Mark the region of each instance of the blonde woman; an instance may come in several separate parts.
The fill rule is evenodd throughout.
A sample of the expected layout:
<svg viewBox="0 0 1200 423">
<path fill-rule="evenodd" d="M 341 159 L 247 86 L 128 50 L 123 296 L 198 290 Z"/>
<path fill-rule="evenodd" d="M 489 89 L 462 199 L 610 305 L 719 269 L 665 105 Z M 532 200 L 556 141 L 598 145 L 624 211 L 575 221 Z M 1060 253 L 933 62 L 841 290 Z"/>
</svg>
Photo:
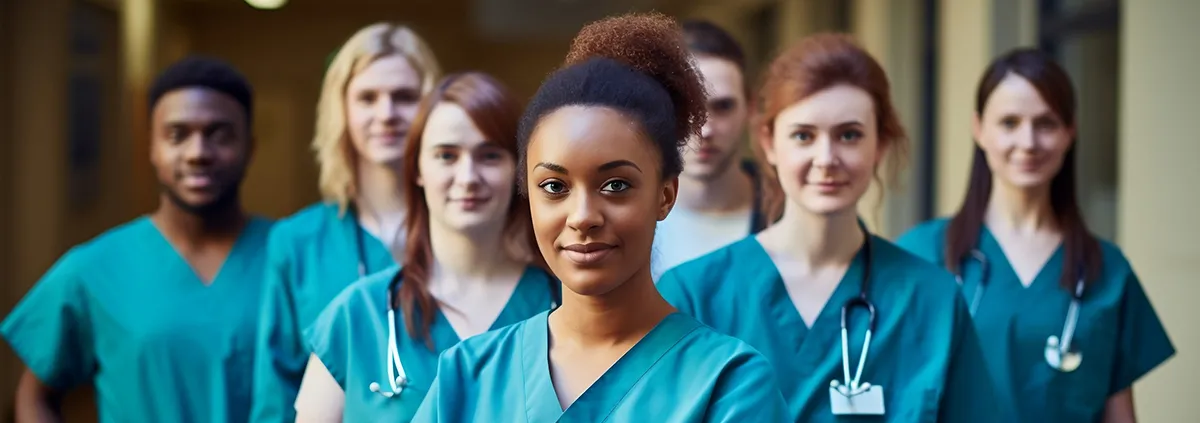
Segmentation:
<svg viewBox="0 0 1200 423">
<path fill-rule="evenodd" d="M 278 222 L 268 240 L 266 278 L 256 348 L 252 421 L 294 421 L 294 403 L 310 352 L 305 348 L 301 334 L 333 298 L 350 283 L 370 273 L 392 266 L 403 250 L 404 193 L 399 179 L 405 140 L 422 96 L 431 91 L 441 71 L 431 50 L 417 34 L 407 27 L 380 22 L 357 31 L 339 50 L 326 73 L 319 101 L 313 146 L 320 168 L 319 187 L 324 200 Z"/>
</svg>

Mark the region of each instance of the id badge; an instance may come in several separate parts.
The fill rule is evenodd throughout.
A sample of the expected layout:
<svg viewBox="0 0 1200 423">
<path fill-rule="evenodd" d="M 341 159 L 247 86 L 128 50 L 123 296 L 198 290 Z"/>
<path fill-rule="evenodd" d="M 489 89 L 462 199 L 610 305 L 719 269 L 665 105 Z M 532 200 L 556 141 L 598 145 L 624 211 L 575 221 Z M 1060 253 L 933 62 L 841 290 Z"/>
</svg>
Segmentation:
<svg viewBox="0 0 1200 423">
<path fill-rule="evenodd" d="M 832 411 L 834 415 L 885 415 L 883 387 L 872 385 L 865 391 L 857 395 L 847 397 L 833 387 L 829 387 L 829 392 Z"/>
</svg>

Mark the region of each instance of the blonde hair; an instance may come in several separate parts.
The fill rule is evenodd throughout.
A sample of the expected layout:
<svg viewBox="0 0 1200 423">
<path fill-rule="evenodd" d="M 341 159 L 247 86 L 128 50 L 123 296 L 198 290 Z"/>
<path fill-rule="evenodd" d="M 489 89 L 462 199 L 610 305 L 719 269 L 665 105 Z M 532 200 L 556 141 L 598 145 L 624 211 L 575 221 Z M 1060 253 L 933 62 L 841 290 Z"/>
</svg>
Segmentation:
<svg viewBox="0 0 1200 423">
<path fill-rule="evenodd" d="M 388 23 L 378 23 L 360 29 L 343 44 L 330 63 L 326 71 L 317 107 L 316 129 L 312 144 L 320 170 L 318 186 L 324 200 L 338 203 L 341 212 L 345 211 L 349 203 L 357 194 L 357 153 L 349 138 L 347 129 L 345 96 L 348 85 L 352 77 L 380 58 L 395 55 L 404 56 L 421 78 L 420 88 L 422 96 L 432 91 L 440 75 L 440 68 L 432 51 L 422 38 L 406 26 Z"/>
</svg>

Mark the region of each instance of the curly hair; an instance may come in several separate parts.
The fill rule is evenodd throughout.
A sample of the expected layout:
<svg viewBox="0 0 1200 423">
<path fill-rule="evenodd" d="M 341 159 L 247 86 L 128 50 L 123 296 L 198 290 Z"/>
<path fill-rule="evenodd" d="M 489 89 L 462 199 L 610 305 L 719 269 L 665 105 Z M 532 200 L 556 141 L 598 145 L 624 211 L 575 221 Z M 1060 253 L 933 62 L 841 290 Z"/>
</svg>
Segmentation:
<svg viewBox="0 0 1200 423">
<path fill-rule="evenodd" d="M 682 171 L 681 150 L 692 136 L 698 136 L 706 118 L 706 94 L 702 80 L 686 48 L 679 23 L 659 12 L 610 17 L 589 24 L 582 29 L 573 42 L 563 66 L 544 81 L 522 117 L 519 134 L 519 169 L 525 169 L 526 148 L 531 135 L 541 118 L 562 107 L 574 105 L 600 106 L 614 108 L 637 120 L 643 132 L 657 144 L 662 158 L 662 174 L 664 178 L 675 177 Z M 521 180 L 520 188 L 524 191 L 524 172 L 519 172 Z"/>
</svg>

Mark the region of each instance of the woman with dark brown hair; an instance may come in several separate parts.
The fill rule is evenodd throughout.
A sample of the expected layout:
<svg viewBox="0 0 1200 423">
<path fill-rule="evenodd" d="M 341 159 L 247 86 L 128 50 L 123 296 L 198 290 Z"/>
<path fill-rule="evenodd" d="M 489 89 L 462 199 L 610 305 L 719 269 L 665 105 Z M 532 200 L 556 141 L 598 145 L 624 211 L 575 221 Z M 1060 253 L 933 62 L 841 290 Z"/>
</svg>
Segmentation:
<svg viewBox="0 0 1200 423">
<path fill-rule="evenodd" d="M 1075 192 L 1075 97 L 1070 79 L 1062 68 L 1044 54 L 1021 48 L 998 58 L 986 70 L 978 86 L 972 130 L 976 146 L 967 194 L 959 211 L 952 217 L 921 224 L 900 238 L 898 244 L 959 276 L 1000 392 L 1013 399 L 1023 421 L 1084 422 L 1134 422 L 1132 384 L 1174 354 L 1174 348 L 1132 268 L 1117 246 L 1092 236 L 1084 222 Z"/>
<path fill-rule="evenodd" d="M 968 310 L 951 275 L 869 232 L 857 215 L 859 202 L 880 171 L 904 158 L 908 142 L 890 100 L 888 79 L 878 62 L 846 36 L 825 34 L 810 37 L 786 49 L 770 66 L 757 101 L 760 108 L 754 132 L 766 190 L 768 221 L 778 222 L 759 233 L 668 271 L 657 283 L 661 293 L 675 306 L 717 330 L 745 340 L 774 363 L 793 422 L 834 422 L 866 415 L 888 422 L 1002 422 Z"/>
<path fill-rule="evenodd" d="M 415 419 L 422 422 L 787 422 L 783 401 L 768 361 L 743 342 L 718 333 L 673 309 L 656 291 L 650 269 L 650 253 L 655 224 L 669 213 L 675 200 L 682 163 L 680 148 L 689 136 L 698 132 L 705 118 L 705 93 L 684 47 L 677 23 L 660 14 L 613 17 L 585 26 L 574 41 L 565 66 L 545 80 L 521 119 L 521 186 L 529 199 L 538 248 L 564 286 L 562 306 L 512 326 L 467 340 L 441 355 L 437 379 Z"/>
<path fill-rule="evenodd" d="M 557 304 L 559 285 L 538 255 L 529 226 L 529 205 L 516 189 L 517 129 L 520 107 L 508 90 L 492 77 L 477 72 L 447 76 L 422 103 L 405 146 L 401 171 L 408 206 L 405 228 L 407 249 L 400 265 L 375 273 L 349 286 L 336 297 L 304 334 L 312 353 L 295 406 L 299 422 L 410 421 L 435 376 L 438 354 L 464 339 L 526 319 Z"/>
</svg>

